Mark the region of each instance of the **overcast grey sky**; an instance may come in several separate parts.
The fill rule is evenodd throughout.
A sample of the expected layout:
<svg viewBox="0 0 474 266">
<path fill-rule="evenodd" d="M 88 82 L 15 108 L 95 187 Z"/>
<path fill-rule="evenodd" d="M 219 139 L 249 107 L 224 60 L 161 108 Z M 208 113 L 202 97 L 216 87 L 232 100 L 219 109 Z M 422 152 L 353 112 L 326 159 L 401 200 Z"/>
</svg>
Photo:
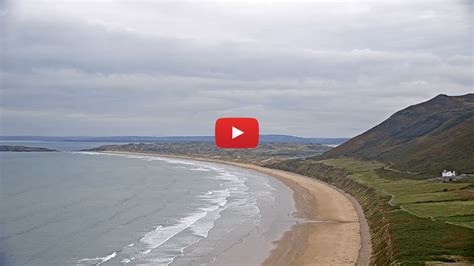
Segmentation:
<svg viewBox="0 0 474 266">
<path fill-rule="evenodd" d="M 384 1 L 380 3 L 365 1 L 345 1 L 290 4 L 276 1 L 218 2 L 87 1 L 15 1 L 3 3 L 1 12 L 2 41 L 1 128 L 1 135 L 212 135 L 215 118 L 231 116 L 246 116 L 259 118 L 262 133 L 272 133 L 319 137 L 352 137 L 379 123 L 398 110 L 440 94 L 457 95 L 473 92 L 473 8 L 468 1 Z"/>
</svg>

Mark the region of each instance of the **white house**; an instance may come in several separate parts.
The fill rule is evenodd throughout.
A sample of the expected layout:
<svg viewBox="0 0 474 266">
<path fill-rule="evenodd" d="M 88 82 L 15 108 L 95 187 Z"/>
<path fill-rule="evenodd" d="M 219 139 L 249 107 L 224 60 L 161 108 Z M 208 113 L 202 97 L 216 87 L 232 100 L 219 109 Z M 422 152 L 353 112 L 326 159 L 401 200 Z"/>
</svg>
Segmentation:
<svg viewBox="0 0 474 266">
<path fill-rule="evenodd" d="M 455 171 L 451 171 L 443 170 L 442 175 L 442 177 L 454 177 L 456 176 L 456 172 Z"/>
</svg>

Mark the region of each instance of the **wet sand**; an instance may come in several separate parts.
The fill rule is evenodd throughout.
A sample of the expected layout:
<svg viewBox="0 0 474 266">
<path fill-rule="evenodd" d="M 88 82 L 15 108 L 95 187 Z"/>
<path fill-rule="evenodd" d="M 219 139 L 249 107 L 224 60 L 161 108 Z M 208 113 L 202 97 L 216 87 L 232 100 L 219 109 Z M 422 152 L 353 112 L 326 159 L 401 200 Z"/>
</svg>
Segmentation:
<svg viewBox="0 0 474 266">
<path fill-rule="evenodd" d="M 370 254 L 361 254 L 362 243 L 361 228 L 359 221 L 359 215 L 356 208 L 351 200 L 345 193 L 317 180 L 293 173 L 244 164 L 239 164 L 239 166 L 253 169 L 277 178 L 291 188 L 294 192 L 294 198 L 298 212 L 297 216 L 304 219 L 304 222 L 294 225 L 278 242 L 270 257 L 265 261 L 263 265 L 307 265 L 311 264 L 366 265 L 370 259 Z"/>
<path fill-rule="evenodd" d="M 369 230 L 362 209 L 356 200 L 344 192 L 325 183 L 312 178 L 289 172 L 261 167 L 255 165 L 217 160 L 159 154 L 145 153 L 149 155 L 207 161 L 232 165 L 254 170 L 271 176 L 279 180 L 292 189 L 297 211 L 296 217 L 301 218 L 301 222 L 292 226 L 291 230 L 286 232 L 281 239 L 275 242 L 276 247 L 265 261 L 263 265 L 345 265 L 367 265 L 370 260 L 371 251 Z"/>
</svg>

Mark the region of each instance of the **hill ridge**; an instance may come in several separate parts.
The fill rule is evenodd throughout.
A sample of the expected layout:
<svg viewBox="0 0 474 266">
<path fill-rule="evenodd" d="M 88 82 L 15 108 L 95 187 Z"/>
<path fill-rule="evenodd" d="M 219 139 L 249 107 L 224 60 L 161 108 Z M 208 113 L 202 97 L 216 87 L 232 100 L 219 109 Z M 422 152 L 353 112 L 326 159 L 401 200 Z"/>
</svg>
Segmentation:
<svg viewBox="0 0 474 266">
<path fill-rule="evenodd" d="M 470 173 L 474 173 L 474 94 L 469 94 L 458 96 L 448 96 L 443 93 L 427 101 L 407 107 L 395 113 L 383 122 L 337 147 L 323 154 L 321 158 L 352 157 L 393 163 L 393 168 L 399 170 L 417 172 L 428 175 L 432 175 L 447 168 Z"/>
</svg>

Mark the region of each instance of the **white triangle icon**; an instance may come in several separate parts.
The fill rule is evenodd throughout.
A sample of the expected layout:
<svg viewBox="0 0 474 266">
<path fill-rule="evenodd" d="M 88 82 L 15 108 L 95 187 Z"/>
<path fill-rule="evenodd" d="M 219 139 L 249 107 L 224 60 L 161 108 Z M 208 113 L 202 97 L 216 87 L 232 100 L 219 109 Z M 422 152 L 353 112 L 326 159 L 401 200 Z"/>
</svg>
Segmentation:
<svg viewBox="0 0 474 266">
<path fill-rule="evenodd" d="M 243 134 L 244 134 L 244 132 L 240 130 L 239 129 L 232 126 L 232 139 L 234 139 L 238 137 Z"/>
</svg>

